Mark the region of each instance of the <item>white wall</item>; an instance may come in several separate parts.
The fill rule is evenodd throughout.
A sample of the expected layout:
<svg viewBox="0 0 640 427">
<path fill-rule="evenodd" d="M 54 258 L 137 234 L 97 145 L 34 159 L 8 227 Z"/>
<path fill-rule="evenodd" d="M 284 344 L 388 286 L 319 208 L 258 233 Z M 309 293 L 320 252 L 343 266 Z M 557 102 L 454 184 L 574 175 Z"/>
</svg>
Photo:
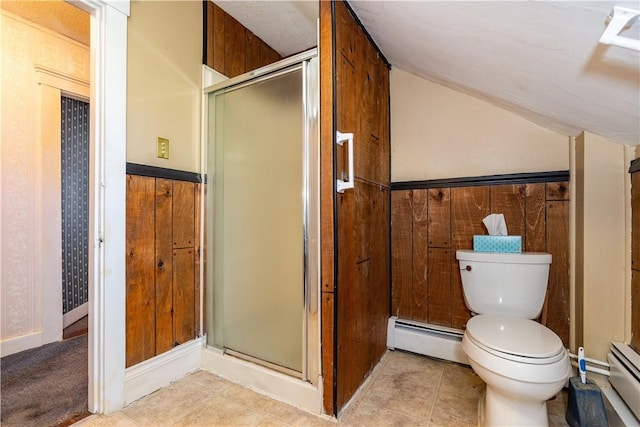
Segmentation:
<svg viewBox="0 0 640 427">
<path fill-rule="evenodd" d="M 630 325 L 630 178 L 628 166 L 634 150 L 593 134 L 584 133 L 576 138 L 576 167 L 571 171 L 575 181 L 576 206 L 575 231 L 576 244 L 575 279 L 575 326 L 576 346 L 584 346 L 588 357 L 605 361 L 610 341 L 626 341 Z"/>
<path fill-rule="evenodd" d="M 569 170 L 569 137 L 545 129 L 514 114 L 485 102 L 395 68 L 390 75 L 391 105 L 391 158 L 392 182 L 514 173 Z"/>
<path fill-rule="evenodd" d="M 132 1 L 128 29 L 127 115 L 127 162 L 195 172 L 200 170 L 200 120 L 202 41 L 202 3 L 195 1 Z M 157 137 L 170 139 L 170 156 L 168 160 L 156 158 Z"/>
<path fill-rule="evenodd" d="M 58 340 L 62 338 L 61 208 L 60 147 L 60 91 L 89 97 L 90 59 L 88 47 L 10 14 L 2 11 L 2 78 L 1 82 L 2 128 L 1 150 L 2 156 L 1 178 L 2 196 L 1 214 L 2 220 L 0 268 L 1 273 L 2 325 L 0 333 L 3 356 Z"/>
</svg>

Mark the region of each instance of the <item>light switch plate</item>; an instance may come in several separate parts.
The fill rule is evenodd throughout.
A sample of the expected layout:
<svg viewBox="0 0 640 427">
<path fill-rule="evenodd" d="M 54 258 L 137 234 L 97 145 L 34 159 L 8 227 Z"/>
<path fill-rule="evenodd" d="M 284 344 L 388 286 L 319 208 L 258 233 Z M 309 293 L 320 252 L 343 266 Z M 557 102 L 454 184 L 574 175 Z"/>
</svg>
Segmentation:
<svg viewBox="0 0 640 427">
<path fill-rule="evenodd" d="M 165 138 L 158 137 L 157 140 L 157 156 L 158 158 L 169 159 L 169 140 Z"/>
</svg>

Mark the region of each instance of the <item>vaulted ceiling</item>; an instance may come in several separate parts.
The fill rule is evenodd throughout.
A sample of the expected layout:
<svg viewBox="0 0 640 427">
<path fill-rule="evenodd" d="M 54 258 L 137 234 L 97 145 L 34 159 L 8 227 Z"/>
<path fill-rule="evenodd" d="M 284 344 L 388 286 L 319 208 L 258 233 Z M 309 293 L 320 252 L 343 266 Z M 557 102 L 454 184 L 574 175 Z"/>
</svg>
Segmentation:
<svg viewBox="0 0 640 427">
<path fill-rule="evenodd" d="M 607 16 L 615 5 L 636 9 L 640 8 L 637 1 L 469 1 L 349 1 L 350 5 L 393 66 L 500 106 L 554 131 L 567 135 L 575 135 L 585 130 L 626 145 L 640 145 L 640 52 L 619 47 L 599 44 Z M 316 45 L 317 2 L 313 1 L 215 1 L 224 9 L 284 56 Z M 640 22 L 636 21 L 621 34 L 637 40 L 640 36 Z"/>
</svg>

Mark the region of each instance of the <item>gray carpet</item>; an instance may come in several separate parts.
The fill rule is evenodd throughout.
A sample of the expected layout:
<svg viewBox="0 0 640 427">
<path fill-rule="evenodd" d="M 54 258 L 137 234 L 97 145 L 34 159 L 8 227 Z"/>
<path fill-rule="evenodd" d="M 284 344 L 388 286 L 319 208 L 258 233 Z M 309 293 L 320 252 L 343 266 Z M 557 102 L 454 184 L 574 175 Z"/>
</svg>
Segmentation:
<svg viewBox="0 0 640 427">
<path fill-rule="evenodd" d="M 24 427 L 35 426 L 51 426 L 68 425 L 71 420 L 77 420 L 87 414 L 88 353 L 87 334 L 0 358 L 1 392 L 0 422 L 3 427 L 16 426 Z"/>
</svg>

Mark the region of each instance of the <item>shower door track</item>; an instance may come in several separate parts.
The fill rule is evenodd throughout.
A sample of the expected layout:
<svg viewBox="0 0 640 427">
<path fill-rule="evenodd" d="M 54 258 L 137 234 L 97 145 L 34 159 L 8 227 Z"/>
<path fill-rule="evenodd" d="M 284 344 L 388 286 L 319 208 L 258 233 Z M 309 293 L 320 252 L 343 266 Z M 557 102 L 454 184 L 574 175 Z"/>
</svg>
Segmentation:
<svg viewBox="0 0 640 427">
<path fill-rule="evenodd" d="M 287 375 L 299 379 L 303 379 L 303 376 L 301 372 L 294 370 L 257 358 L 226 348 L 223 349 L 224 354 L 227 354 L 236 358 L 256 364 Z"/>
</svg>

